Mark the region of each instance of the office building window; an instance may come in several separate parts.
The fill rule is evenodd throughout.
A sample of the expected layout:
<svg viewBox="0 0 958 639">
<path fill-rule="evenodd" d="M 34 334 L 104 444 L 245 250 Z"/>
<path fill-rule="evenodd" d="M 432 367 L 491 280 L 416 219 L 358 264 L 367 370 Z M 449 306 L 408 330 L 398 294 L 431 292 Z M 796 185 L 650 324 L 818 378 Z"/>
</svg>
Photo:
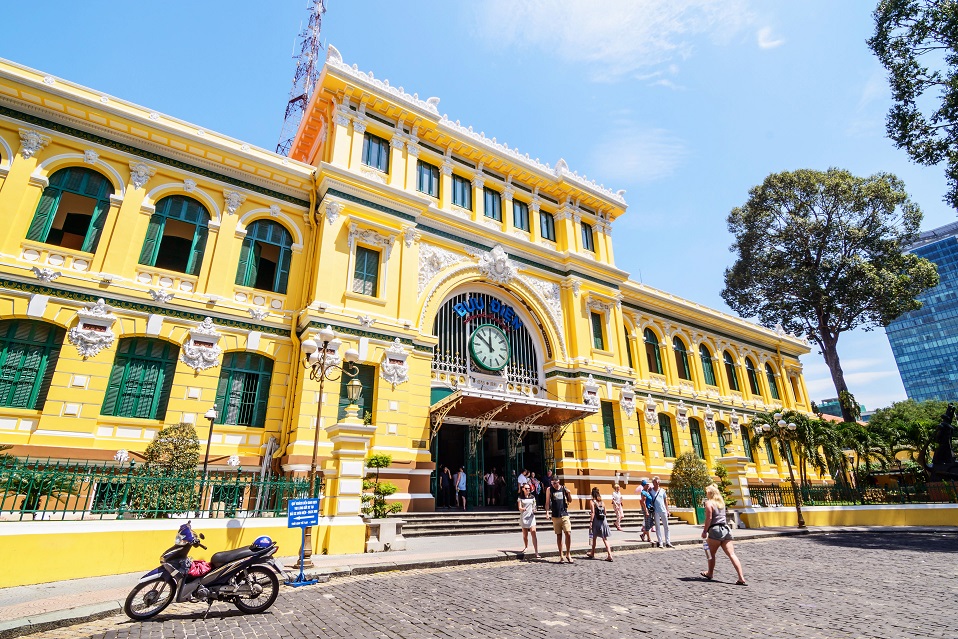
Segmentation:
<svg viewBox="0 0 958 639">
<path fill-rule="evenodd" d="M 86 168 L 71 167 L 54 172 L 50 177 L 48 186 L 44 189 L 26 237 L 30 240 L 87 252 L 95 252 L 110 206 L 110 197 L 115 193 L 112 184 L 100 173 Z"/>
<path fill-rule="evenodd" d="M 432 197 L 439 198 L 439 189 L 440 177 L 439 168 L 435 166 L 418 159 L 417 166 L 417 190 Z"/>
<path fill-rule="evenodd" d="M 453 173 L 452 178 L 452 204 L 471 211 L 472 209 L 472 185 L 469 180 Z"/>
<path fill-rule="evenodd" d="M 484 197 L 484 216 L 500 222 L 502 221 L 501 201 L 501 197 L 500 193 L 492 189 L 486 187 L 483 189 Z"/>
<path fill-rule="evenodd" d="M 364 133 L 362 157 L 362 163 L 367 166 L 371 167 L 383 172 L 388 172 L 390 146 L 388 141 L 381 137 L 368 133 Z"/>
<path fill-rule="evenodd" d="M 554 216 L 548 212 L 540 211 L 539 217 L 540 219 L 540 234 L 543 239 L 555 242 L 556 238 L 555 223 Z"/>
<path fill-rule="evenodd" d="M 357 246 L 356 250 L 354 275 L 352 288 L 353 292 L 374 297 L 378 295 L 378 284 L 380 260 L 380 253 L 378 251 L 361 246 Z"/>
<path fill-rule="evenodd" d="M 230 425 L 261 427 L 265 426 L 265 421 L 273 364 L 271 359 L 258 354 L 234 351 L 224 354 L 215 401 L 218 412 L 216 423 Z"/>
<path fill-rule="evenodd" d="M 601 313 L 593 312 L 591 314 L 591 319 L 593 339 L 593 347 L 596 349 L 603 350 L 605 349 L 603 333 L 603 316 Z"/>
<path fill-rule="evenodd" d="M 645 329 L 644 334 L 644 340 L 648 367 L 650 372 L 656 374 L 663 374 L 663 369 L 658 339 L 655 333 L 650 329 Z"/>
<path fill-rule="evenodd" d="M 614 406 L 612 402 L 606 401 L 601 401 L 601 413 L 605 444 L 606 449 L 617 449 L 617 442 L 614 415 Z"/>
<path fill-rule="evenodd" d="M 528 205 L 520 201 L 514 200 L 513 203 L 513 224 L 516 228 L 527 232 L 530 231 L 530 227 L 529 210 Z"/>
</svg>

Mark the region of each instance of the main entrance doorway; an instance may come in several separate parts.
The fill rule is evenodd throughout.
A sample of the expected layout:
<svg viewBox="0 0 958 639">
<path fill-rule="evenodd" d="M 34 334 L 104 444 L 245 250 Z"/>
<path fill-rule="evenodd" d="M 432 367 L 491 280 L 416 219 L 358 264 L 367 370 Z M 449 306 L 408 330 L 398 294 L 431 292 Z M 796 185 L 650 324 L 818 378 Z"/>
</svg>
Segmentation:
<svg viewBox="0 0 958 639">
<path fill-rule="evenodd" d="M 433 441 L 432 450 L 432 459 L 436 464 L 436 469 L 433 473 L 431 485 L 437 508 L 456 505 L 450 499 L 456 487 L 444 495 L 437 477 L 447 466 L 454 479 L 460 468 L 464 468 L 467 475 L 467 507 L 472 508 L 483 507 L 513 510 L 517 497 L 517 477 L 524 469 L 534 473 L 538 479 L 544 477 L 546 469 L 551 469 L 553 461 L 548 453 L 552 448 L 551 436 L 542 432 L 527 432 L 520 438 L 519 428 L 489 428 L 482 432 L 479 426 L 452 424 L 443 424 Z M 491 489 L 487 488 L 485 477 L 492 470 L 499 477 Z"/>
</svg>

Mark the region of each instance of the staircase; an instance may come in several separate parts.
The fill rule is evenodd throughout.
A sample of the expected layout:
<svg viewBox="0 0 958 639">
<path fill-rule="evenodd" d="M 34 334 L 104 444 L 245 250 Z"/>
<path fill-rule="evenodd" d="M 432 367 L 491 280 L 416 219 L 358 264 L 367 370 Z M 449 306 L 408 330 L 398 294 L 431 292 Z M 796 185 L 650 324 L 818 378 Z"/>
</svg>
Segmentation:
<svg viewBox="0 0 958 639">
<path fill-rule="evenodd" d="M 435 512 L 424 512 L 402 513 L 394 516 L 405 521 L 402 530 L 403 536 L 408 538 L 415 537 L 507 533 L 520 533 L 519 512 L 482 510 L 472 511 L 443 510 Z M 585 510 L 569 511 L 573 530 L 588 529 L 589 511 Z M 622 526 L 635 530 L 641 526 L 642 519 L 638 511 L 626 511 Z M 551 532 L 552 528 L 551 519 L 546 511 L 539 509 L 537 513 L 537 530 L 541 534 L 545 531 Z M 670 526 L 685 525 L 683 521 L 675 517 L 669 517 Z M 609 521 L 611 527 L 614 519 Z"/>
</svg>

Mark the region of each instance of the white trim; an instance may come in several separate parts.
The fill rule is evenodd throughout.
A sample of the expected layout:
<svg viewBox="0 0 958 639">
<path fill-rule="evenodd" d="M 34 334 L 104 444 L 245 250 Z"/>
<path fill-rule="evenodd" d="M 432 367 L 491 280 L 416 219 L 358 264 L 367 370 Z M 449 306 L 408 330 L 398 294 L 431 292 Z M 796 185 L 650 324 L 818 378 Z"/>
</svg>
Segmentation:
<svg viewBox="0 0 958 639">
<path fill-rule="evenodd" d="M 269 219 L 273 218 L 271 211 L 268 207 L 261 207 L 247 212 L 239 219 L 237 227 L 237 233 L 241 227 L 244 235 L 250 221 L 257 221 L 250 219 L 251 217 L 265 215 L 264 219 Z M 280 212 L 276 217 L 286 222 L 283 228 L 291 229 L 296 239 L 295 244 L 304 245 L 304 239 L 301 230 L 289 216 L 284 213 Z"/>
<path fill-rule="evenodd" d="M 79 433 L 67 431 L 53 430 L 39 430 L 33 431 L 33 435 L 38 436 L 44 436 L 65 437 L 76 438 L 95 439 L 95 435 L 87 433 Z"/>
<path fill-rule="evenodd" d="M 806 512 L 863 511 L 872 511 L 876 510 L 889 511 L 904 509 L 909 510 L 929 509 L 933 510 L 942 509 L 946 510 L 951 509 L 958 511 L 958 504 L 952 503 L 934 503 L 930 504 L 883 504 L 848 506 L 802 506 L 802 510 Z M 771 506 L 763 507 L 754 505 L 738 511 L 743 513 L 760 514 L 785 510 L 792 511 L 794 506 Z"/>
<path fill-rule="evenodd" d="M 2 136 L 0 136 L 0 148 L 2 148 L 4 152 L 3 156 L 0 160 L 0 167 L 4 167 L 8 169 L 13 161 L 14 154 L 11 148 Z"/>
<path fill-rule="evenodd" d="M 195 197 L 203 201 L 214 215 L 212 216 L 211 225 L 215 222 L 216 227 L 221 224 L 221 213 L 216 203 L 208 193 L 198 186 L 194 187 L 192 191 L 188 192 L 184 189 L 184 184 L 181 182 L 171 182 L 157 186 L 147 193 L 144 199 L 144 204 L 154 206 L 155 208 L 157 194 L 162 193 L 165 197 L 169 191 L 173 194 L 182 194 Z"/>
<path fill-rule="evenodd" d="M 426 499 L 431 500 L 435 499 L 431 493 L 403 493 L 397 492 L 390 496 L 390 499 L 399 499 L 420 500 L 424 500 Z M 401 519 L 401 514 L 399 516 Z"/>
<path fill-rule="evenodd" d="M 69 160 L 78 160 L 82 162 L 86 161 L 83 153 L 67 153 L 48 158 L 38 165 L 30 176 L 39 180 L 48 179 L 43 173 L 48 172 L 47 168 L 51 163 Z M 98 157 L 93 163 L 87 163 L 105 170 L 115 181 L 114 186 L 119 188 L 119 197 L 124 197 L 125 193 L 125 182 L 115 168 L 105 162 Z"/>
</svg>

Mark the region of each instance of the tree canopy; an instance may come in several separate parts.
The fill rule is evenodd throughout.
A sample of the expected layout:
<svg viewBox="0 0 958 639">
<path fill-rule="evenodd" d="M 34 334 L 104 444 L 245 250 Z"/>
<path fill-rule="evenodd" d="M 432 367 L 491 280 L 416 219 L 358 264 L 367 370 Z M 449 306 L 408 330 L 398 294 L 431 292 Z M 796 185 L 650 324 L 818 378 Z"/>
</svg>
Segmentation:
<svg viewBox="0 0 958 639">
<path fill-rule="evenodd" d="M 863 178 L 833 167 L 825 172 L 806 169 L 769 175 L 762 184 L 751 189 L 746 204 L 731 211 L 727 226 L 736 239 L 729 250 L 738 254 L 735 263 L 725 271 L 725 286 L 721 295 L 733 310 L 746 317 L 756 317 L 765 326 L 781 325 L 788 332 L 805 335 L 818 345 L 830 370 L 839 397 L 849 397 L 842 407 L 845 421 L 853 421 L 853 399 L 848 393 L 837 350 L 839 334 L 861 327 L 885 326 L 901 314 L 921 307 L 915 295 L 939 282 L 935 264 L 902 250 L 903 245 L 915 239 L 922 217 L 919 207 L 909 199 L 902 182 L 894 175 L 882 173 Z"/>
<path fill-rule="evenodd" d="M 944 199 L 953 207 L 958 208 L 958 93 L 958 3 L 948 0 L 881 0 L 874 13 L 875 32 L 868 45 L 888 71 L 893 103 L 886 120 L 887 135 L 917 163 L 930 166 L 945 163 L 949 189 Z"/>
</svg>

